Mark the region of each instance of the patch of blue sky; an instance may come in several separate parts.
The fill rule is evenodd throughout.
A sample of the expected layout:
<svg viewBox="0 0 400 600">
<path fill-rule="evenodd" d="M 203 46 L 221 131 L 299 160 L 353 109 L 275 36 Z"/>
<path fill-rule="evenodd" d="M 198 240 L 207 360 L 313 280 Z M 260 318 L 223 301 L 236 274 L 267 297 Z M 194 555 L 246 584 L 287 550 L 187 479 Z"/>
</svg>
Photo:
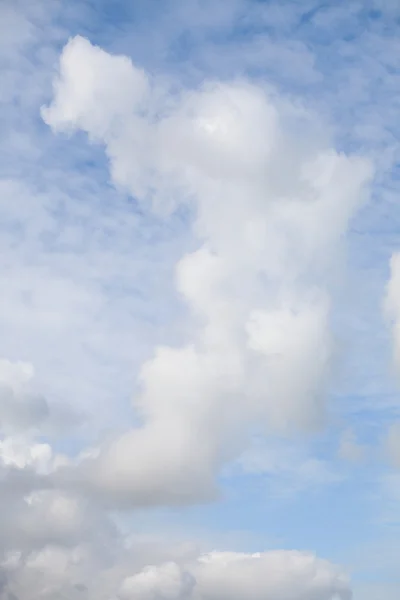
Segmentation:
<svg viewBox="0 0 400 600">
<path fill-rule="evenodd" d="M 231 532 L 240 532 L 247 544 L 239 550 L 258 552 L 260 548 L 292 548 L 311 549 L 319 554 L 339 563 L 343 563 L 344 557 L 347 564 L 351 562 L 353 553 L 361 546 L 372 543 L 381 531 L 381 526 L 373 524 L 376 508 L 376 499 L 370 497 L 375 483 L 349 478 L 339 484 L 313 486 L 305 481 L 303 489 L 295 489 L 292 481 L 281 480 L 279 488 L 274 477 L 259 476 L 238 476 L 226 482 L 220 502 L 200 506 L 163 510 L 152 510 L 124 516 L 124 522 L 130 524 L 134 530 L 153 531 L 175 531 L 187 539 L 228 537 Z M 253 534 L 254 540 L 249 547 L 249 540 Z"/>
</svg>

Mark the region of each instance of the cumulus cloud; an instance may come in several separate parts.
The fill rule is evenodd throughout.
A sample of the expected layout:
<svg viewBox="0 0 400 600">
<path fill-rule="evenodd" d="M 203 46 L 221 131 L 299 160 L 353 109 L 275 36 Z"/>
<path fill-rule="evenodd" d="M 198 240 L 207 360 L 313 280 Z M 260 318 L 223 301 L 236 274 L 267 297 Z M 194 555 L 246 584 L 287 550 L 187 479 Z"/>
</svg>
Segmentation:
<svg viewBox="0 0 400 600">
<path fill-rule="evenodd" d="M 49 173 L 49 180 L 64 189 L 60 195 L 54 187 L 41 196 L 9 179 L 0 182 L 6 251 L 16 258 L 15 263 L 4 261 L 3 280 L 9 280 L 2 304 L 9 356 L 33 357 L 41 380 L 36 387 L 32 364 L 0 360 L 0 599 L 43 598 L 229 600 L 349 600 L 349 581 L 337 567 L 303 552 L 276 551 L 254 555 L 215 552 L 194 557 L 153 548 L 152 553 L 121 535 L 101 505 L 123 507 L 191 503 L 214 498 L 220 469 L 237 456 L 244 471 L 269 475 L 292 491 L 334 483 L 341 479 L 328 461 L 299 453 L 296 445 L 286 457 L 287 442 L 272 453 L 265 435 L 314 430 L 324 422 L 335 344 L 330 323 L 346 228 L 363 200 L 372 169 L 366 161 L 334 151 L 327 131 L 302 107 L 266 86 L 241 79 L 205 82 L 191 90 L 139 69 L 128 57 L 111 55 L 78 36 L 68 43 L 62 54 L 52 102 L 41 114 L 55 132 L 85 131 L 91 142 L 104 146 L 114 186 L 131 195 L 153 222 L 170 223 L 171 214 L 186 225 L 192 236 L 175 269 L 176 300 L 187 317 L 171 343 L 163 342 L 142 365 L 135 390 L 132 422 L 124 433 L 111 436 L 92 451 L 82 451 L 75 437 L 67 442 L 68 452 L 79 457 L 58 456 L 46 433 L 66 424 L 68 414 L 52 404 L 52 394 L 38 394 L 45 379 L 70 402 L 122 419 L 113 402 L 126 394 L 116 365 L 123 359 L 131 366 L 138 331 L 128 334 L 134 312 L 129 277 L 143 278 L 147 269 L 126 241 L 139 235 L 126 211 L 107 212 L 111 196 L 99 194 L 100 189 L 77 175 Z M 266 61 L 279 73 L 290 62 L 291 81 L 314 82 L 318 79 L 315 59 L 305 43 L 258 39 L 251 45 L 221 48 L 217 71 L 247 50 L 246 64 L 258 67 Z M 0 52 L 21 48 L 46 27 L 18 18 L 19 35 L 12 35 L 19 6 L 5 15 Z M 256 6 L 268 27 L 296 22 L 307 8 Z M 223 3 L 195 4 L 205 25 L 214 29 L 231 9 Z M 360 448 L 349 431 L 341 439 L 339 455 L 350 460 L 360 459 Z M 268 449 L 263 455 L 246 454 L 250 439 L 261 439 Z M 122 315 L 114 293 L 103 294 L 103 288 L 116 289 L 116 280 L 125 293 Z M 36 99 L 47 94 L 43 72 L 36 86 L 27 85 Z M 392 427 L 390 447 L 394 457 L 398 456 L 398 430 Z M 23 103 L 3 85 L 2 98 L 13 97 L 13 107 Z M 32 137 L 29 144 L 45 164 L 40 144 Z M 51 64 L 54 50 L 42 49 L 41 58 Z M 76 148 L 83 142 L 81 135 L 71 153 L 76 168 Z M 48 6 L 40 0 L 34 4 L 47 14 Z M 35 74 L 39 56 L 31 47 Z M 95 356 L 92 370 L 82 357 Z M 52 139 L 50 153 L 63 142 Z M 166 303 L 163 289 L 156 307 Z M 203 60 L 215 61 L 205 48 Z M 62 34 L 57 26 L 57 49 Z M 102 393 L 106 381 L 111 393 Z"/>
<path fill-rule="evenodd" d="M 214 552 L 199 556 L 194 561 L 177 563 L 172 561 L 148 566 L 132 574 L 128 573 L 133 567 L 132 557 L 119 569 L 109 562 L 93 579 L 93 569 L 99 568 L 102 558 L 83 546 L 68 550 L 49 545 L 45 550 L 38 551 L 25 558 L 18 554 L 10 554 L 0 567 L 7 578 L 3 593 L 22 598 L 32 595 L 44 598 L 60 597 L 99 599 L 114 598 L 120 600 L 264 600 L 268 598 L 275 600 L 350 600 L 351 594 L 347 578 L 336 566 L 307 553 L 288 551 L 278 551 L 255 554 L 240 554 L 224 552 Z"/>
<path fill-rule="evenodd" d="M 157 599 L 162 600 L 241 600 L 245 598 L 252 600 L 261 600 L 267 598 L 278 600 L 293 600 L 304 598 L 316 600 L 324 598 L 328 599 L 339 598 L 343 600 L 351 598 L 347 578 L 331 564 L 305 553 L 285 551 L 275 551 L 257 554 L 213 553 L 201 556 L 196 562 L 191 564 L 187 570 L 173 563 L 148 568 L 132 577 L 125 579 L 119 591 L 120 600 L 129 600 L 136 598 L 143 600 Z"/>
<path fill-rule="evenodd" d="M 57 407 L 51 407 L 44 398 L 33 391 L 34 367 L 29 363 L 18 361 L 14 362 L 2 359 L 0 363 L 0 523 L 2 538 L 0 542 L 0 557 L 5 556 L 12 552 L 28 553 L 44 547 L 51 542 L 67 546 L 84 540 L 96 513 L 93 507 L 89 510 L 85 501 L 78 497 L 53 488 L 48 476 L 60 465 L 66 462 L 67 458 L 54 452 L 49 442 L 43 439 L 43 435 L 53 427 L 60 415 L 65 414 L 64 426 L 71 424 L 70 417 L 72 413 L 67 409 L 57 414 Z M 92 538 L 93 530 L 88 537 Z"/>
<path fill-rule="evenodd" d="M 176 290 L 188 308 L 188 340 L 180 347 L 158 347 L 139 373 L 140 392 L 134 397 L 134 408 L 143 425 L 100 447 L 98 458 L 84 462 L 73 476 L 114 503 L 137 505 L 191 502 L 213 496 L 215 476 L 222 464 L 239 454 L 253 430 L 285 432 L 318 427 L 323 421 L 334 343 L 330 330 L 331 287 L 337 275 L 342 240 L 350 220 L 364 198 L 371 171 L 368 161 L 335 152 L 315 120 L 303 109 L 272 91 L 245 81 L 206 82 L 198 89 L 172 91 L 165 82 L 141 71 L 126 57 L 110 55 L 80 36 L 69 41 L 62 53 L 51 106 L 42 109 L 43 119 L 56 131 L 84 130 L 92 140 L 104 145 L 115 185 L 123 187 L 147 209 L 161 216 L 184 206 L 190 216 L 195 249 L 183 256 L 176 266 Z"/>
<path fill-rule="evenodd" d="M 155 598 L 158 600 L 186 600 L 192 596 L 192 592 L 196 582 L 192 575 L 181 568 L 175 563 L 167 563 L 157 567 L 151 566 L 136 574 L 125 579 L 122 583 L 118 592 L 118 597 L 122 600 L 129 600 L 133 599 L 142 600 L 146 600 Z"/>
</svg>

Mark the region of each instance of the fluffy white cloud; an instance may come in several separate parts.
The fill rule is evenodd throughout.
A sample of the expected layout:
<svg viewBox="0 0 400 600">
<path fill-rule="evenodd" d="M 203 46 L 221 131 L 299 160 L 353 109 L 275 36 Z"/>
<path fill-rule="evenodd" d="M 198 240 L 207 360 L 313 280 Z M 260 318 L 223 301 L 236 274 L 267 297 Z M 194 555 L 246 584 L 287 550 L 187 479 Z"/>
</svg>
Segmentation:
<svg viewBox="0 0 400 600">
<path fill-rule="evenodd" d="M 173 563 L 166 564 L 159 567 L 150 567 L 135 575 L 124 580 L 119 592 L 119 597 L 123 600 L 137 598 L 141 600 L 231 600 L 299 600 L 305 598 L 309 600 L 330 600 L 335 598 L 345 600 L 351 598 L 348 581 L 341 571 L 329 563 L 305 553 L 285 551 L 276 551 L 257 554 L 213 553 L 199 557 L 197 561 L 184 569 Z"/>
<path fill-rule="evenodd" d="M 285 443 L 273 452 L 265 433 L 315 428 L 324 420 L 325 396 L 335 344 L 330 331 L 334 286 L 347 224 L 362 200 L 369 164 L 333 151 L 329 137 L 304 110 L 263 85 L 228 79 L 231 72 L 262 72 L 309 92 L 317 105 L 335 99 L 334 115 L 350 140 L 363 139 L 363 148 L 377 144 L 387 167 L 397 110 L 393 67 L 395 39 L 379 40 L 377 21 L 357 47 L 346 24 L 368 13 L 352 2 L 347 8 L 326 7 L 313 13 L 314 3 L 180 0 L 151 15 L 146 1 L 135 4 L 136 33 L 116 37 L 114 17 L 108 32 L 99 30 L 101 12 L 85 3 L 4 0 L 0 3 L 1 117 L 0 245 L 1 265 L 1 355 L 35 362 L 36 378 L 29 363 L 0 362 L 0 600 L 147 598 L 318 600 L 350 597 L 347 580 L 334 566 L 300 552 L 270 552 L 260 555 L 212 554 L 195 558 L 169 549 L 142 548 L 132 534 L 131 548 L 98 506 L 98 501 L 125 506 L 193 502 L 212 497 L 219 468 L 242 452 L 250 436 L 262 439 L 267 451 L 260 455 L 242 454 L 241 466 L 295 490 L 337 482 L 336 467 L 325 460 L 325 447 L 316 458 Z M 112 56 L 79 37 L 65 47 L 52 105 L 42 113 L 54 130 L 86 130 L 90 141 L 103 144 L 114 184 L 136 198 L 132 203 L 106 185 L 97 157 L 79 136 L 72 143 L 53 137 L 37 123 L 37 106 L 47 100 L 52 67 L 70 25 L 76 31 L 94 31 L 112 43 L 151 65 L 153 52 L 159 73 L 186 30 L 197 49 L 179 65 L 182 73 L 201 80 L 204 71 L 223 74 L 222 82 L 208 81 L 191 91 L 139 70 L 128 58 Z M 66 425 L 66 412 L 56 411 L 52 401 L 64 400 L 91 415 L 88 429 L 51 446 L 49 424 Z M 94 444 L 104 423 L 112 428 L 126 417 L 125 399 L 144 355 L 134 402 L 136 428 L 126 422 L 126 431 L 91 451 L 81 450 L 82 438 Z M 330 62 L 327 71 L 306 37 L 309 31 L 334 40 L 337 61 L 345 60 L 344 69 Z M 357 460 L 360 448 L 347 433 L 341 440 L 340 455 Z M 170 264 L 181 253 L 176 269 L 176 303 L 171 311 Z M 391 429 L 391 455 L 398 461 L 399 430 Z M 172 324 L 171 312 L 183 304 L 188 320 Z M 163 345 L 148 359 L 161 322 Z M 391 16 L 395 2 L 371 2 Z M 66 459 L 55 454 L 60 446 L 79 457 Z M 81 10 L 96 21 L 74 22 Z M 254 35 L 234 36 L 235 24 Z M 159 217 L 178 209 L 166 226 Z M 191 233 L 182 237 L 177 222 L 186 224 Z M 53 475 L 58 464 L 73 465 L 70 469 Z M 350 540 L 343 539 L 347 559 Z M 274 34 L 262 36 L 263 26 Z"/>
<path fill-rule="evenodd" d="M 72 126 L 84 129 L 100 139 L 113 135 L 113 128 L 124 127 L 124 118 L 132 106 L 145 110 L 148 88 L 147 76 L 138 68 L 133 69 L 130 60 L 126 57 L 120 56 L 114 58 L 99 49 L 93 53 L 91 43 L 82 37 L 76 37 L 65 48 L 60 73 L 60 80 L 55 89 L 58 100 L 50 112 L 44 111 L 45 118 L 51 122 L 61 123 L 68 128 Z M 78 57 L 83 54 L 85 61 L 80 65 Z M 124 94 L 119 90 L 122 81 L 124 86 Z"/>
<path fill-rule="evenodd" d="M 185 600 L 192 597 L 192 593 L 195 583 L 195 579 L 186 571 L 181 568 L 175 563 L 167 563 L 158 567 L 150 566 L 133 576 L 126 578 L 122 583 L 119 590 L 118 595 L 121 600 L 129 600 L 133 599 L 142 600 Z"/>
<path fill-rule="evenodd" d="M 44 598 L 63 597 L 97 599 L 117 598 L 121 600 L 275 600 L 349 600 L 351 596 L 347 576 L 334 565 L 307 553 L 288 551 L 278 551 L 255 554 L 243 554 L 214 552 L 198 556 L 195 560 L 178 562 L 171 561 L 134 570 L 135 556 L 126 556 L 118 568 L 112 560 L 106 564 L 102 555 L 89 546 L 78 546 L 70 550 L 49 546 L 26 557 L 16 553 L 9 553 L 1 566 L 5 579 L 2 592 L 12 594 L 22 599 L 34 596 Z"/>
<path fill-rule="evenodd" d="M 51 485 L 48 479 L 49 474 L 67 459 L 54 453 L 50 443 L 37 439 L 37 435 L 45 432 L 48 425 L 58 415 L 49 406 L 45 399 L 33 392 L 32 382 L 34 375 L 34 368 L 30 363 L 0 360 L 0 525 L 2 532 L 2 538 L 0 544 L 0 556 L 10 551 L 29 552 L 36 548 L 40 548 L 51 542 L 69 545 L 85 539 L 89 523 L 93 523 L 95 512 L 88 510 L 84 501 L 55 489 L 48 489 Z M 69 417 L 67 409 L 64 416 Z"/>
<path fill-rule="evenodd" d="M 362 200 L 372 171 L 368 161 L 339 154 L 330 148 L 325 135 L 307 112 L 269 90 L 244 81 L 204 83 L 200 89 L 171 92 L 164 83 L 148 76 L 124 57 L 112 56 L 78 36 L 63 49 L 52 104 L 41 112 L 54 131 L 84 130 L 91 139 L 104 144 L 114 184 L 125 188 L 145 206 L 162 215 L 181 206 L 188 207 L 197 249 L 183 256 L 176 266 L 176 287 L 188 308 L 191 319 L 186 343 L 180 347 L 160 347 L 142 367 L 139 378 L 142 387 L 133 404 L 143 424 L 102 447 L 97 459 L 84 461 L 77 477 L 113 502 L 136 505 L 189 502 L 212 495 L 215 475 L 222 464 L 239 453 L 250 432 L 316 428 L 324 418 L 324 394 L 329 375 L 333 344 L 330 332 L 330 286 L 335 279 L 341 240 L 349 221 Z"/>
<path fill-rule="evenodd" d="M 5 466 L 14 466 L 20 469 L 27 467 L 33 467 L 37 473 L 46 473 L 50 471 L 53 457 L 50 445 L 46 443 L 29 442 L 26 438 L 16 437 L 7 437 L 0 441 L 0 459 Z"/>
<path fill-rule="evenodd" d="M 99 514 L 96 508 L 88 505 L 87 501 L 76 495 L 64 492 L 53 487 L 49 479 L 51 472 L 61 464 L 65 464 L 66 458 L 53 452 L 50 444 L 33 440 L 30 435 L 21 435 L 17 437 L 6 437 L 0 440 L 0 525 L 2 532 L 0 547 L 0 554 L 12 551 L 28 552 L 51 543 L 69 546 L 94 537 L 97 527 L 100 531 L 104 529 L 104 522 L 100 523 Z"/>
<path fill-rule="evenodd" d="M 214 552 L 199 556 L 194 560 L 177 563 L 172 561 L 135 569 L 135 559 L 133 555 L 117 555 L 106 563 L 104 556 L 89 545 L 82 545 L 69 549 L 49 545 L 44 549 L 32 552 L 27 557 L 17 552 L 9 553 L 1 563 L 3 598 L 13 594 L 22 599 L 32 597 L 51 598 L 67 596 L 71 598 L 134 600 L 350 600 L 351 593 L 346 575 L 334 565 L 307 553 L 291 551 L 273 551 L 257 554 L 241 554 L 225 552 Z M 116 558 L 122 562 L 118 567 L 115 562 Z"/>
</svg>

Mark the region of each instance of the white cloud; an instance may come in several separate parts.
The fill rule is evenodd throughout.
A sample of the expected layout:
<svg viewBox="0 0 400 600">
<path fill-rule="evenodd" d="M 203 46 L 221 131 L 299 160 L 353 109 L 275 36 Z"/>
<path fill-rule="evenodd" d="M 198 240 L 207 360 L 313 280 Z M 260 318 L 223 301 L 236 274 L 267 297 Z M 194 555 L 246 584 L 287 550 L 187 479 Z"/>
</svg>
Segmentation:
<svg viewBox="0 0 400 600">
<path fill-rule="evenodd" d="M 0 441 L 0 459 L 6 466 L 11 465 L 21 469 L 27 466 L 33 466 L 36 471 L 43 474 L 49 472 L 52 458 L 52 451 L 50 445 L 45 443 L 36 443 L 30 444 L 23 438 L 19 438 L 7 437 Z"/>
<path fill-rule="evenodd" d="M 140 589 L 143 597 L 258 598 L 316 600 L 349 596 L 348 583 L 334 567 L 302 553 L 278 552 L 257 556 L 224 554 L 177 561 L 172 549 L 145 553 L 137 542 L 131 554 L 97 504 L 104 501 L 127 506 L 193 502 L 212 497 L 219 468 L 244 450 L 250 434 L 316 428 L 323 422 L 334 344 L 330 329 L 333 286 L 347 224 L 361 202 L 369 168 L 364 162 L 335 153 L 327 133 L 306 112 L 267 88 L 224 77 L 226 73 L 267 70 L 273 78 L 293 82 L 323 104 L 334 87 L 341 119 L 348 109 L 366 146 L 379 140 L 387 148 L 390 101 L 371 106 L 376 90 L 389 99 L 394 80 L 370 61 L 362 74 L 355 56 L 346 78 L 333 65 L 323 77 L 316 70 L 324 67 L 302 36 L 300 21 L 315 3 L 264 5 L 239 2 L 174 2 L 158 16 L 169 29 L 160 33 L 152 18 L 144 35 L 146 52 L 171 57 L 169 43 L 185 30 L 199 47 L 189 59 L 191 75 L 198 68 L 224 74 L 222 84 L 211 80 L 196 89 L 169 88 L 164 80 L 142 72 L 125 57 L 115 58 L 78 37 L 67 46 L 53 104 L 43 114 L 55 130 L 86 130 L 91 140 L 105 145 L 114 184 L 140 201 L 145 220 L 117 205 L 118 195 L 96 183 L 97 171 L 77 174 L 76 165 L 86 170 L 92 157 L 82 142 L 55 140 L 36 123 L 37 106 L 48 97 L 49 70 L 64 35 L 61 17 L 50 26 L 50 14 L 64 3 L 3 1 L 0 11 L 0 54 L 4 64 L 0 100 L 13 104 L 1 114 L 10 129 L 2 135 L 2 170 L 7 176 L 0 182 L 1 260 L 1 354 L 13 360 L 0 362 L 0 425 L 0 516 L 1 540 L 0 597 L 9 600 L 35 597 L 107 600 Z M 91 412 L 89 436 L 97 437 L 97 422 L 120 426 L 126 415 L 124 403 L 139 361 L 143 361 L 133 407 L 143 427 L 128 430 L 94 451 L 82 451 L 75 435 L 62 444 L 79 455 L 76 461 L 60 457 L 43 438 L 50 421 L 65 425 L 65 413 L 55 411 L 54 398 Z M 249 459 L 246 466 L 295 490 L 338 481 L 330 463 L 295 451 L 288 456 L 279 452 Z M 171 317 L 170 262 L 189 248 L 176 266 L 176 290 L 187 307 L 188 322 L 163 326 Z M 189 221 L 193 239 L 162 246 L 157 236 L 176 237 L 170 219 L 165 228 L 158 218 L 178 207 L 177 220 Z M 68 477 L 81 479 L 78 490 L 45 489 L 66 479 L 53 477 L 56 466 L 81 463 Z M 368 32 L 359 53 L 385 64 L 395 44 L 382 44 L 380 52 Z M 335 36 L 336 57 L 355 51 L 328 27 L 321 31 L 321 11 L 318 34 Z M 237 20 L 242 30 L 267 27 L 273 35 L 244 35 L 242 44 L 231 34 Z M 358 459 L 360 449 L 346 433 L 340 447 L 341 456 Z M 164 344 L 149 357 L 155 337 L 144 324 L 152 321 Z M 65 8 L 69 20 L 76 15 L 75 1 Z M 122 31 L 108 44 L 124 45 Z M 141 31 L 127 37 L 136 47 Z M 163 37 L 165 53 L 153 50 Z M 281 39 L 294 27 L 296 39 Z M 214 42 L 199 45 L 210 31 Z M 84 500 L 82 478 L 91 494 Z M 395 457 L 398 432 L 393 427 Z M 336 12 L 325 21 L 335 25 Z M 88 31 L 82 23 L 73 29 Z"/>
<path fill-rule="evenodd" d="M 43 110 L 44 118 L 49 122 L 58 123 L 61 129 L 65 126 L 85 129 L 98 139 L 107 138 L 113 135 L 113 129 L 124 126 L 124 118 L 132 106 L 144 111 L 148 94 L 148 83 L 146 75 L 139 69 L 133 68 L 130 59 L 122 56 L 113 58 L 97 47 L 94 52 L 90 43 L 84 38 L 78 36 L 72 39 L 65 48 L 62 61 L 60 65 L 60 80 L 55 85 L 55 92 L 59 102 L 49 111 Z M 120 82 L 124 82 L 124 94 L 120 93 Z M 79 61 L 80 54 L 86 58 L 80 67 Z M 65 86 L 59 90 L 60 85 Z"/>
<path fill-rule="evenodd" d="M 195 560 L 171 561 L 136 569 L 134 555 L 122 557 L 118 554 L 118 559 L 122 561 L 118 568 L 112 561 L 104 564 L 104 557 L 89 546 L 83 545 L 68 549 L 50 545 L 45 549 L 33 552 L 26 557 L 16 553 L 9 553 L 2 564 L 2 572 L 6 578 L 3 585 L 3 593 L 14 594 L 22 600 L 31 596 L 47 598 L 60 597 L 98 599 L 117 598 L 121 600 L 256 600 L 268 598 L 275 600 L 347 600 L 351 598 L 347 576 L 334 565 L 307 553 L 290 551 L 274 551 L 257 554 L 241 554 L 225 552 L 215 552 L 198 556 Z"/>
<path fill-rule="evenodd" d="M 135 598 L 142 600 L 158 599 L 163 600 L 241 600 L 245 598 L 251 600 L 262 600 L 266 598 L 277 600 L 295 600 L 305 598 L 316 600 L 339 598 L 345 600 L 351 597 L 346 577 L 334 566 L 311 555 L 299 552 L 275 551 L 257 554 L 213 553 L 202 556 L 194 563 L 185 568 L 180 568 L 175 564 L 167 564 L 158 568 L 151 567 L 124 581 L 120 593 L 120 599 L 127 600 Z"/>
<path fill-rule="evenodd" d="M 167 563 L 157 567 L 148 567 L 141 572 L 131 577 L 126 578 L 122 583 L 117 596 L 123 600 L 132 600 L 130 599 L 145 600 L 153 599 L 160 600 L 186 600 L 192 596 L 192 591 L 196 582 L 192 576 L 187 572 L 183 570 L 175 563 Z"/>
<path fill-rule="evenodd" d="M 141 389 L 133 404 L 143 424 L 103 447 L 97 460 L 83 462 L 77 477 L 113 502 L 136 505 L 190 502 L 214 494 L 214 478 L 221 465 L 236 455 L 252 429 L 287 431 L 314 428 L 323 421 L 333 342 L 330 331 L 330 286 L 335 279 L 341 240 L 350 219 L 362 200 L 372 171 L 368 161 L 343 155 L 331 149 L 310 115 L 270 90 L 243 81 L 204 83 L 201 88 L 172 94 L 163 83 L 148 76 L 124 57 L 112 56 L 80 37 L 72 39 L 63 50 L 52 104 L 41 112 L 54 131 L 85 130 L 91 139 L 104 143 L 113 181 L 159 215 L 184 205 L 194 213 L 193 232 L 198 248 L 182 257 L 176 268 L 176 286 L 193 317 L 186 345 L 179 347 L 160 347 L 142 367 L 139 378 Z"/>
</svg>

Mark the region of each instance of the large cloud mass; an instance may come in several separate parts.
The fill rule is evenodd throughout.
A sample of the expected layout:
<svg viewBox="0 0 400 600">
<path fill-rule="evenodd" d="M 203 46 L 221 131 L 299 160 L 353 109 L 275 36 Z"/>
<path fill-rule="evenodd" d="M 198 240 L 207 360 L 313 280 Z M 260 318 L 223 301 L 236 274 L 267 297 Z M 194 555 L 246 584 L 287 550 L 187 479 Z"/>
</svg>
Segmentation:
<svg viewBox="0 0 400 600">
<path fill-rule="evenodd" d="M 184 315 L 175 337 L 159 345 L 139 369 L 130 422 L 88 451 L 85 436 L 54 441 L 51 435 L 73 422 L 76 416 L 37 392 L 32 361 L 39 333 L 48 347 L 65 346 L 77 366 L 83 355 L 75 349 L 88 344 L 88 355 L 106 347 L 120 359 L 119 348 L 129 337 L 109 336 L 117 322 L 121 331 L 132 321 L 116 318 L 100 331 L 95 330 L 104 299 L 79 281 L 99 279 L 97 288 L 113 286 L 113 279 L 99 278 L 94 263 L 113 271 L 115 263 L 102 253 L 108 230 L 107 213 L 90 225 L 105 227 L 97 245 L 100 258 L 78 273 L 82 255 L 77 252 L 68 268 L 66 247 L 85 246 L 86 227 L 100 204 L 81 213 L 79 175 L 70 187 L 78 198 L 67 225 L 62 211 L 71 191 L 62 189 L 53 203 L 53 189 L 70 183 L 55 170 L 30 195 L 30 180 L 0 180 L 2 217 L 12 257 L 18 248 L 16 266 L 6 257 L 4 271 L 11 291 L 2 304 L 11 339 L 17 326 L 29 330 L 33 342 L 26 351 L 17 343 L 11 353 L 25 361 L 0 360 L 0 600 L 58 599 L 125 600 L 350 600 L 349 580 L 339 568 L 307 552 L 283 550 L 255 554 L 186 549 L 142 542 L 139 535 L 124 536 L 108 509 L 189 504 L 211 499 L 218 494 L 218 474 L 248 447 L 250 439 L 316 429 L 324 423 L 327 393 L 336 347 L 330 324 L 347 226 L 364 199 L 372 172 L 368 161 L 335 151 L 328 134 L 304 108 L 268 87 L 244 79 L 209 81 L 189 89 L 138 68 L 127 57 L 108 54 L 82 37 L 74 37 L 62 50 L 52 98 L 41 116 L 54 132 L 85 132 L 90 142 L 104 147 L 113 185 L 134 199 L 130 204 L 163 227 L 176 218 L 189 229 L 187 244 L 175 267 L 174 300 Z M 284 454 L 277 457 L 275 471 L 298 471 L 300 483 L 335 478 L 322 460 L 286 460 Z M 31 3 L 34 19 L 21 19 L 18 36 L 7 33 L 5 47 L 18 47 L 34 36 L 36 23 L 47 23 L 47 2 Z M 51 373 L 73 402 L 72 372 L 57 353 L 44 370 L 36 366 L 42 380 Z M 395 257 L 386 306 L 395 323 L 396 348 L 398 334 L 399 260 Z M 24 68 L 5 90 L 15 106 L 30 107 Z M 50 30 L 52 50 L 33 52 L 32 71 L 52 61 L 62 33 Z M 95 392 L 102 384 L 84 386 L 75 404 L 88 392 L 88 412 L 103 408 Z M 36 81 L 33 97 L 39 98 L 49 74 L 46 70 Z M 7 27 L 19 10 L 9 2 L 3 20 Z M 398 428 L 393 428 L 389 443 L 394 454 L 398 453 Z M 32 140 L 30 151 L 46 170 L 46 161 Z M 98 372 L 81 365 L 84 380 L 95 379 Z M 128 282 L 130 250 L 120 265 Z M 26 151 L 24 137 L 16 135 L 18 152 Z M 131 236 L 129 215 L 125 212 L 116 219 L 129 221 L 124 230 Z M 68 330 L 77 332 L 77 343 L 69 346 Z M 19 77 L 23 82 L 23 95 L 16 100 Z M 38 203 L 28 201 L 43 186 Z M 55 221 L 59 245 L 52 247 Z M 101 352 L 96 366 L 108 367 Z M 118 379 L 112 367 L 105 378 Z M 39 129 L 35 114 L 31 131 Z M 46 250 L 36 256 L 35 244 Z M 28 236 L 34 245 L 20 243 Z M 98 192 L 94 186 L 88 204 Z M 82 217 L 86 225 L 74 227 Z"/>
<path fill-rule="evenodd" d="M 99 600 L 114 598 L 118 600 L 342 600 L 350 600 L 351 594 L 346 577 L 334 566 L 309 554 L 299 552 L 279 551 L 257 554 L 213 553 L 200 556 L 192 562 L 179 564 L 171 561 L 157 565 L 147 566 L 133 574 L 129 574 L 128 564 L 118 568 L 109 564 L 93 578 L 94 570 L 101 568 L 101 557 L 93 554 L 83 546 L 69 550 L 49 546 L 45 549 L 32 554 L 26 559 L 17 554 L 10 555 L 2 565 L 2 571 L 7 580 L 1 597 L 38 597 L 46 599 L 68 597 L 73 599 L 83 597 Z"/>
<path fill-rule="evenodd" d="M 137 574 L 127 578 L 122 583 L 118 594 L 121 600 L 190 600 L 241 600 L 245 598 L 252 600 L 296 600 L 302 598 L 309 600 L 324 598 L 345 600 L 351 597 L 347 580 L 340 571 L 330 564 L 306 553 L 296 552 L 275 551 L 261 554 L 213 553 L 201 556 L 189 566 L 180 567 L 175 563 L 169 563 L 156 567 L 149 567 Z"/>
<path fill-rule="evenodd" d="M 221 465 L 236 455 L 251 432 L 285 431 L 318 427 L 324 417 L 324 398 L 333 352 L 333 341 L 330 332 L 330 288 L 336 277 L 337 255 L 349 221 L 362 200 L 372 170 L 366 161 L 336 153 L 325 140 L 325 136 L 305 110 L 277 96 L 274 92 L 244 81 L 205 82 L 200 89 L 171 91 L 166 84 L 144 73 L 124 57 L 111 55 L 78 36 L 63 49 L 52 105 L 42 110 L 43 118 L 56 131 L 85 130 L 91 139 L 104 145 L 114 183 L 126 189 L 135 199 L 160 216 L 184 206 L 198 246 L 176 264 L 176 286 L 191 319 L 184 345 L 157 348 L 153 358 L 143 365 L 139 376 L 141 390 L 134 400 L 134 407 L 143 424 L 102 447 L 96 459 L 84 463 L 76 477 L 114 502 L 137 505 L 190 502 L 212 496 L 215 475 Z"/>
</svg>

